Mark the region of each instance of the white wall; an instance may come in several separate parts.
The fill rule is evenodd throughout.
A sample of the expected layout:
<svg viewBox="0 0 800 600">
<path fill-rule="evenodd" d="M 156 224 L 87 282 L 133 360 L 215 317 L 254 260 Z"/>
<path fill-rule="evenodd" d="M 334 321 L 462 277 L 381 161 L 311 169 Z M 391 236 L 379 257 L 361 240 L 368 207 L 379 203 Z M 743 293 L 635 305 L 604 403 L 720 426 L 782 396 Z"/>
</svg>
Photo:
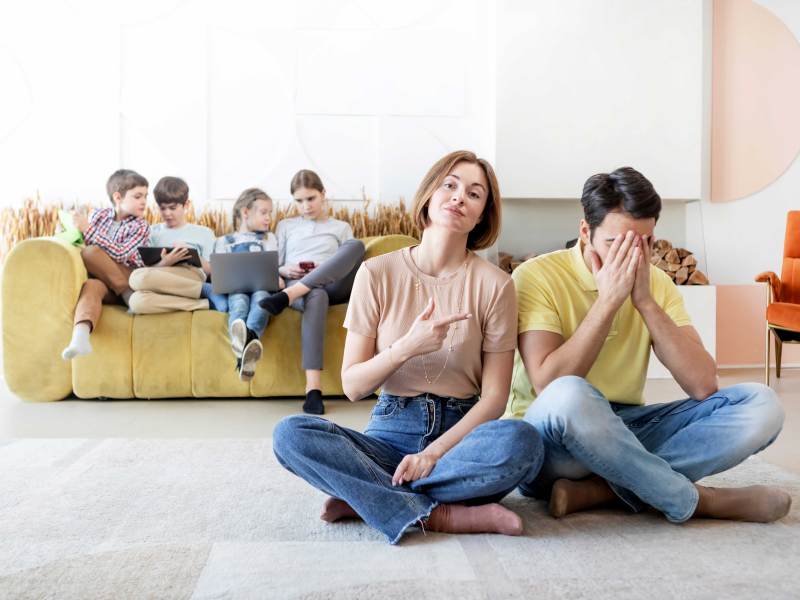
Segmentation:
<svg viewBox="0 0 800 600">
<path fill-rule="evenodd" d="M 587 176 L 630 164 L 647 175 L 663 198 L 700 198 L 702 182 L 703 51 L 703 3 L 699 0 L 565 0 L 542 2 L 507 0 L 498 5 L 497 167 L 507 196 L 546 198 L 578 198 Z"/>
<path fill-rule="evenodd" d="M 105 202 L 103 187 L 108 174 L 121 166 L 138 170 L 153 182 L 167 174 L 185 177 L 197 202 L 234 197 L 246 186 L 261 185 L 275 198 L 287 198 L 289 179 L 300 167 L 318 170 L 334 199 L 360 198 L 362 193 L 387 202 L 411 197 L 424 173 L 436 159 L 452 149 L 470 148 L 494 160 L 494 5 L 487 0 L 328 2 L 320 0 L 252 2 L 244 1 L 122 2 L 37 0 L 0 7 L 0 161 L 0 204 L 15 203 L 40 191 L 45 200 Z"/>
<path fill-rule="evenodd" d="M 120 166 L 138 169 L 153 182 L 166 173 L 186 177 L 196 201 L 235 197 L 244 186 L 261 185 L 276 198 L 287 198 L 289 177 L 300 167 L 318 169 L 335 198 L 359 198 L 362 190 L 383 202 L 411 197 L 425 169 L 447 150 L 468 146 L 496 162 L 505 196 L 577 197 L 586 175 L 627 163 L 647 173 L 664 197 L 697 197 L 701 186 L 702 90 L 702 9 L 709 4 L 700 0 L 543 0 L 370 2 L 277 1 L 263 2 L 166 1 L 33 0 L 0 5 L 0 205 L 15 203 L 40 191 L 45 200 L 106 202 L 103 185 L 109 173 Z M 785 212 L 799 206 L 800 168 L 796 161 L 781 178 L 759 193 L 729 204 L 691 204 L 690 221 L 701 223 L 700 233 L 687 235 L 687 245 L 704 245 L 710 279 L 717 284 L 749 283 L 759 270 L 780 270 Z M 799 36 L 800 6 L 793 0 L 760 0 Z M 536 221 L 512 224 L 536 235 Z M 601 24 L 610 34 L 592 33 Z M 524 232 L 512 240 L 519 248 Z M 611 83 L 621 91 L 608 94 Z"/>
</svg>

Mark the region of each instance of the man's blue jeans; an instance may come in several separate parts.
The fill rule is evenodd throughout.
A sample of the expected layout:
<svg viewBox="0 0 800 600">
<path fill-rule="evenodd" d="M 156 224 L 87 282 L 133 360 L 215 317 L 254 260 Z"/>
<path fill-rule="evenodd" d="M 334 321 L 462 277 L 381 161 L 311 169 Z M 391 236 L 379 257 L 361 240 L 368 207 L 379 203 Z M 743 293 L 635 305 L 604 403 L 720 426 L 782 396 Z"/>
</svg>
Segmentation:
<svg viewBox="0 0 800 600">
<path fill-rule="evenodd" d="M 672 522 L 680 523 L 690 518 L 697 507 L 698 491 L 692 483 L 706 476 L 727 470 L 770 445 L 782 428 L 784 412 L 772 388 L 756 383 L 745 383 L 722 389 L 702 401 L 690 399 L 655 405 L 630 405 L 611 403 L 595 388 L 581 377 L 567 376 L 555 380 L 543 390 L 526 412 L 524 420 L 535 427 L 544 441 L 545 459 L 540 473 L 533 485 L 522 484 L 519 491 L 528 496 L 546 496 L 557 478 L 579 479 L 594 473 L 605 479 L 615 493 L 636 512 L 650 505 L 662 512 Z"/>
<path fill-rule="evenodd" d="M 429 476 L 397 487 L 392 486 L 392 475 L 404 456 L 420 452 L 459 421 L 474 404 L 474 399 L 464 400 L 427 395 L 410 398 L 384 394 L 379 398 L 364 434 L 342 427 L 319 417 L 298 415 L 285 418 L 276 425 L 273 444 L 274 453 L 282 466 L 325 493 L 346 502 L 371 526 L 382 532 L 390 543 L 395 544 L 409 526 L 428 516 L 438 504 L 454 502 L 480 504 L 498 501 L 521 483 L 532 482 L 539 470 L 543 456 L 542 443 L 535 429 L 522 421 L 489 421 L 478 426 L 440 459 Z"/>
</svg>

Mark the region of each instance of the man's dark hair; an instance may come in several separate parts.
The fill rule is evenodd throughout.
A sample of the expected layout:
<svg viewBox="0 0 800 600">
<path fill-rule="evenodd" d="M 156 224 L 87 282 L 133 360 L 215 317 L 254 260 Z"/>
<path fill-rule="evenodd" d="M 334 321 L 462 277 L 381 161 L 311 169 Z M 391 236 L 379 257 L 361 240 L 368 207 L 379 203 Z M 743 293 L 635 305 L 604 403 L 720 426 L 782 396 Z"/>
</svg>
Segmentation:
<svg viewBox="0 0 800 600">
<path fill-rule="evenodd" d="M 135 171 L 126 169 L 121 169 L 114 172 L 108 179 L 106 187 L 109 198 L 113 203 L 113 194 L 118 191 L 123 197 L 126 192 L 139 186 L 149 187 L 148 180 Z"/>
<path fill-rule="evenodd" d="M 185 181 L 181 178 L 169 176 L 165 176 L 158 181 L 153 191 L 156 203 L 160 206 L 166 204 L 178 204 L 185 205 L 188 200 L 189 188 Z"/>
<path fill-rule="evenodd" d="M 609 212 L 625 212 L 635 219 L 659 218 L 662 200 L 648 179 L 631 167 L 621 167 L 608 174 L 604 173 L 591 176 L 584 185 L 581 201 L 584 212 L 584 217 L 590 228 L 591 236 Z"/>
</svg>

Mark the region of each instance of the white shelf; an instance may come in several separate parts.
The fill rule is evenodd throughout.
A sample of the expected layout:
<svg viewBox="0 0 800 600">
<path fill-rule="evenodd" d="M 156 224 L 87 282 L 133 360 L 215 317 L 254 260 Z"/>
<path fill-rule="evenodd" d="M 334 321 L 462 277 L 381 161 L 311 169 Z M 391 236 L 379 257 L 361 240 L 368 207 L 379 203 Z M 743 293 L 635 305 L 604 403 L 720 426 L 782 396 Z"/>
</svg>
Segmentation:
<svg viewBox="0 0 800 600">
<path fill-rule="evenodd" d="M 686 309 L 692 320 L 692 324 L 699 334 L 706 349 L 712 356 L 716 356 L 716 286 L 710 285 L 706 286 L 677 286 L 683 297 Z M 658 359 L 652 351 L 647 376 L 649 378 L 671 378 L 672 376 Z"/>
</svg>

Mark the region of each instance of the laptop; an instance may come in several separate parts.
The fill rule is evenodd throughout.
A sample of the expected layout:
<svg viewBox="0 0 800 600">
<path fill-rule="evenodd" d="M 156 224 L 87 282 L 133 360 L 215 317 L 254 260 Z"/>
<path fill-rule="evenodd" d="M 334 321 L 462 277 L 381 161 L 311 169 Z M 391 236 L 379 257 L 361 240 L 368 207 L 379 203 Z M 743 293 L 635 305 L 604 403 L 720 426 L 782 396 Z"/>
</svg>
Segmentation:
<svg viewBox="0 0 800 600">
<path fill-rule="evenodd" d="M 279 291 L 278 256 L 278 251 L 265 251 L 259 252 L 215 253 L 210 256 L 213 292 L 219 294 L 242 293 L 250 293 L 262 290 L 272 292 Z"/>
</svg>

